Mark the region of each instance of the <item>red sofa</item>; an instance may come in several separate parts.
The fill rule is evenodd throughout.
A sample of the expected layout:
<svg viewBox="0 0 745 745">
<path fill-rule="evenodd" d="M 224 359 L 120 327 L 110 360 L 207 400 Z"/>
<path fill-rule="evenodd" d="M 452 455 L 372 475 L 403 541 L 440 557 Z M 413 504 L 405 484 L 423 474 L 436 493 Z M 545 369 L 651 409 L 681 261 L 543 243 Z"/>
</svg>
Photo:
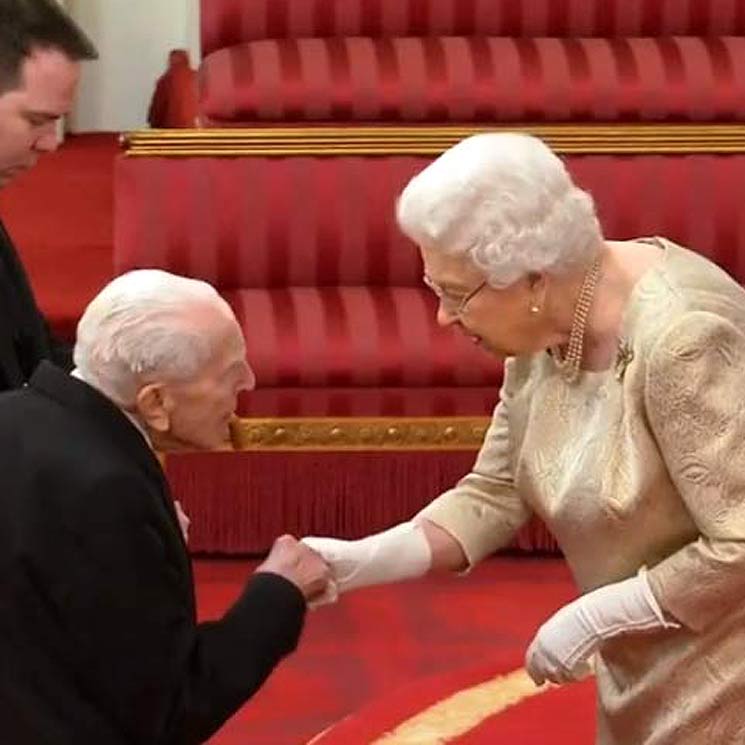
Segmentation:
<svg viewBox="0 0 745 745">
<path fill-rule="evenodd" d="M 251 126 L 259 122 L 393 122 L 684 121 L 743 120 L 745 112 L 743 64 L 745 9 L 735 0 L 699 0 L 690 4 L 676 0 L 480 0 L 380 0 L 373 2 L 342 0 L 202 0 L 202 64 L 200 68 L 200 117 L 206 126 Z"/>
<path fill-rule="evenodd" d="M 181 67 L 166 72 L 159 84 L 157 126 L 193 127 L 193 105 L 185 109 L 182 102 L 199 98 L 198 117 L 203 126 L 252 126 L 261 122 L 407 122 L 743 120 L 742 36 L 745 32 L 745 10 L 738 0 L 553 0 L 210 0 L 201 0 L 201 63 L 198 76 L 186 75 Z"/>
</svg>

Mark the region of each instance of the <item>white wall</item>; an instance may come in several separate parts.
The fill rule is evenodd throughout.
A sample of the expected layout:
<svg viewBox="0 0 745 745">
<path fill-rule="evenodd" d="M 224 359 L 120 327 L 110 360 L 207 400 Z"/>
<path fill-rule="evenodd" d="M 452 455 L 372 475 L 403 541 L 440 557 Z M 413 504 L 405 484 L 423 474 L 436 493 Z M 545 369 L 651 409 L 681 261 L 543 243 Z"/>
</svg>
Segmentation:
<svg viewBox="0 0 745 745">
<path fill-rule="evenodd" d="M 100 54 L 100 60 L 84 63 L 82 81 L 77 103 L 68 121 L 70 131 L 123 131 L 146 127 L 147 111 L 155 82 L 166 68 L 168 52 L 173 48 L 189 48 L 193 66 L 198 63 L 198 0 L 65 0 L 69 11 L 96 44 Z"/>
</svg>

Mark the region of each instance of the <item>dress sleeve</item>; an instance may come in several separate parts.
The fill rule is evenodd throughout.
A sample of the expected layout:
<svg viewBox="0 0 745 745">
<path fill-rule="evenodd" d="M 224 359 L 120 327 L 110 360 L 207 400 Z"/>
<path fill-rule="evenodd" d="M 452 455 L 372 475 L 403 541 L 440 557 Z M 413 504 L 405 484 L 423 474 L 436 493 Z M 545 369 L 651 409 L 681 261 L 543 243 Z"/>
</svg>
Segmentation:
<svg viewBox="0 0 745 745">
<path fill-rule="evenodd" d="M 742 394 L 745 377 L 745 336 L 742 330 L 726 319 L 712 313 L 697 311 L 684 314 L 657 343 L 650 356 L 646 385 L 646 407 L 649 421 L 674 484 L 700 535 L 649 571 L 649 578 L 654 593 L 663 608 L 692 630 L 701 631 L 741 603 L 745 587 L 745 399 Z"/>
<path fill-rule="evenodd" d="M 431 521 L 451 534 L 461 545 L 470 567 L 498 549 L 507 545 L 517 531 L 530 517 L 530 510 L 516 492 L 513 476 L 513 455 L 509 430 L 509 395 L 505 384 L 501 393 L 501 400 L 495 409 L 491 423 L 472 470 L 451 489 L 442 494 L 420 512 L 418 516 Z"/>
</svg>

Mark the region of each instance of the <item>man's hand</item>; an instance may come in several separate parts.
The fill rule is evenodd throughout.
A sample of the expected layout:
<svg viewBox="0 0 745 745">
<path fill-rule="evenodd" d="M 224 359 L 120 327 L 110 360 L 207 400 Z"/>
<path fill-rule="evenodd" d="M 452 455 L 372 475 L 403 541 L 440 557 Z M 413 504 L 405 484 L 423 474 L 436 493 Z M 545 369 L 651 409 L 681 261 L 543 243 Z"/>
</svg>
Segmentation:
<svg viewBox="0 0 745 745">
<path fill-rule="evenodd" d="M 540 628 L 526 655 L 526 667 L 531 677 L 538 686 L 544 682 L 563 683 L 580 679 L 591 672 L 589 660 L 603 641 L 623 634 L 638 633 L 652 630 L 680 628 L 679 624 L 666 619 L 653 594 L 644 571 L 635 577 L 599 588 L 563 607 Z"/>
<path fill-rule="evenodd" d="M 275 541 L 269 554 L 263 563 L 256 569 L 257 573 L 262 572 L 273 573 L 283 577 L 297 586 L 308 602 L 323 593 L 331 580 L 331 572 L 325 561 L 315 552 L 289 535 L 283 535 Z"/>
</svg>

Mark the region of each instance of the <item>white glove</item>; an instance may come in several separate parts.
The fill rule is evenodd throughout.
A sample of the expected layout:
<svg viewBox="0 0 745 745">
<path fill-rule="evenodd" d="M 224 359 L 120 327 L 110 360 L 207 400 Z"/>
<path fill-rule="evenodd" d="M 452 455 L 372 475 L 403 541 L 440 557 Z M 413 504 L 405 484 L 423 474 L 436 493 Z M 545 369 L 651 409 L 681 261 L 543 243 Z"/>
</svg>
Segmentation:
<svg viewBox="0 0 745 745">
<path fill-rule="evenodd" d="M 644 569 L 635 577 L 599 588 L 563 607 L 541 626 L 526 654 L 526 668 L 534 682 L 539 685 L 546 681 L 561 683 L 580 679 L 591 672 L 589 660 L 603 641 L 620 635 L 657 629 L 680 628 L 679 624 L 667 620 L 654 597 Z"/>
<path fill-rule="evenodd" d="M 301 541 L 321 555 L 331 569 L 334 582 L 327 593 L 314 601 L 314 605 L 334 602 L 339 594 L 361 587 L 392 582 L 422 576 L 430 569 L 432 560 L 429 543 L 420 524 L 407 521 L 381 533 L 352 541 L 318 537 L 305 537 Z"/>
</svg>

